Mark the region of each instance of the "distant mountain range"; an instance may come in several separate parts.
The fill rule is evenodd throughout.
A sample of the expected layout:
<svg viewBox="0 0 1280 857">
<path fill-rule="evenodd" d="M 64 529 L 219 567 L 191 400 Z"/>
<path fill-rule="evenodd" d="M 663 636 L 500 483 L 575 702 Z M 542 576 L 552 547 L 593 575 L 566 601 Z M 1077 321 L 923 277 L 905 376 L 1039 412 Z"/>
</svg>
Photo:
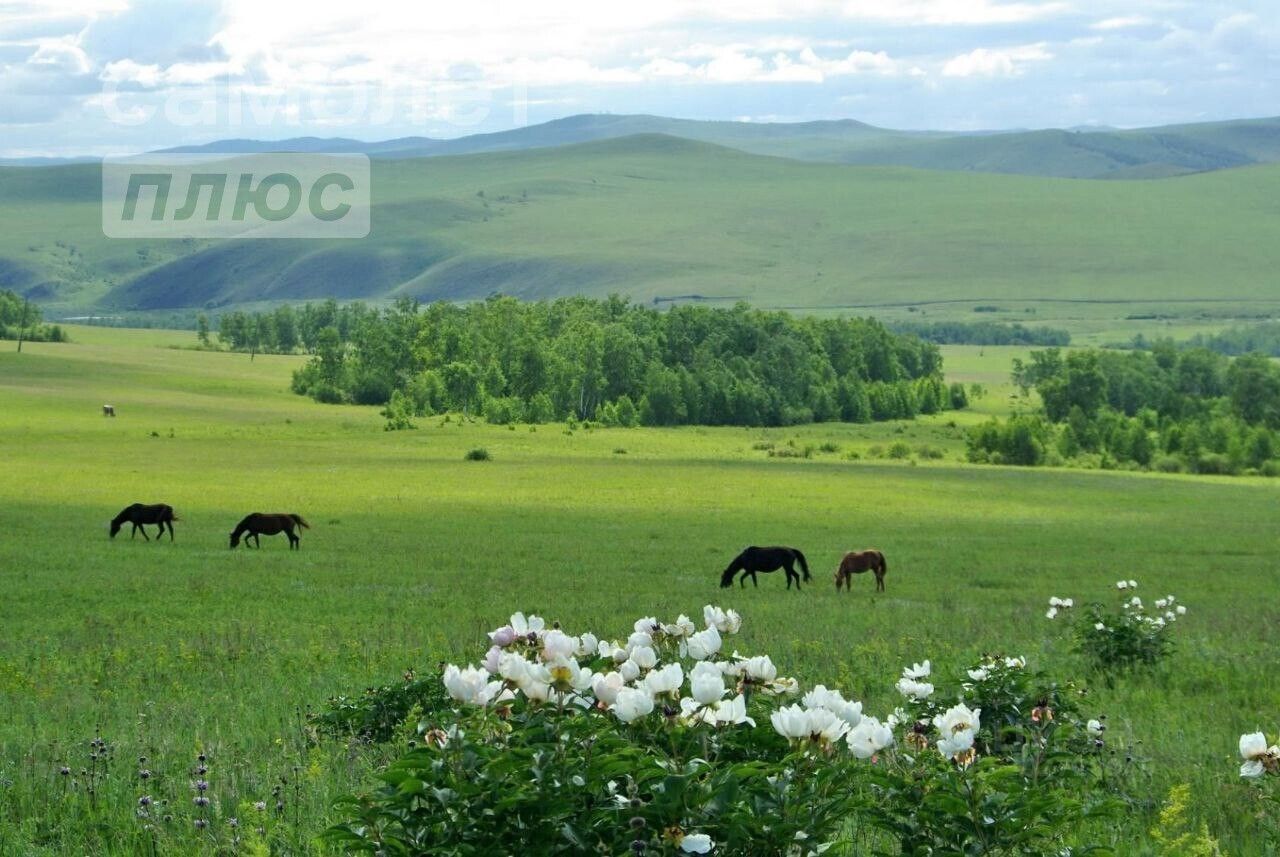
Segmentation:
<svg viewBox="0 0 1280 857">
<path fill-rule="evenodd" d="M 1154 178 L 1280 161 L 1280 117 L 1167 126 L 1135 130 L 1091 129 L 974 132 L 904 131 L 885 129 L 852 120 L 793 123 L 764 123 L 684 120 L 644 115 L 591 115 L 574 116 L 506 131 L 446 139 L 408 137 L 370 143 L 346 138 L 300 137 L 277 141 L 235 139 L 163 150 L 171 152 L 361 152 L 378 159 L 401 159 L 544 148 L 645 134 L 661 134 L 733 148 L 750 153 L 821 162 L 1078 178 Z"/>
</svg>

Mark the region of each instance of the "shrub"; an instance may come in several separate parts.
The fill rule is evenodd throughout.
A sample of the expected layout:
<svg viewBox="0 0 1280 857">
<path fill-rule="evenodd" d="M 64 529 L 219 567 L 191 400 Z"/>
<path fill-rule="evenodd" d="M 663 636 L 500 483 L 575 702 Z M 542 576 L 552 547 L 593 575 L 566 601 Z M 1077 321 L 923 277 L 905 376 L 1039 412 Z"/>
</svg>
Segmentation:
<svg viewBox="0 0 1280 857">
<path fill-rule="evenodd" d="M 383 430 L 390 431 L 416 429 L 416 425 L 412 422 L 412 404 L 408 397 L 400 391 L 396 391 L 391 394 L 391 399 L 381 413 L 387 420 Z"/>
<path fill-rule="evenodd" d="M 1155 459 L 1153 466 L 1155 470 L 1165 473 L 1179 473 L 1183 471 L 1183 463 L 1177 456 L 1162 456 Z"/>
<path fill-rule="evenodd" d="M 916 447 L 916 454 L 919 458 L 929 460 L 935 460 L 942 459 L 945 454 L 942 449 L 926 444 Z"/>
<path fill-rule="evenodd" d="M 491 460 L 491 456 L 487 449 L 482 447 L 472 449 L 467 451 L 464 456 L 464 460 L 471 461 L 487 461 Z"/>
<path fill-rule="evenodd" d="M 889 447 L 887 454 L 890 459 L 899 460 L 907 459 L 911 457 L 911 449 L 910 445 L 903 441 L 897 441 Z"/>
<path fill-rule="evenodd" d="M 438 677 L 433 674 L 420 678 L 410 669 L 401 682 L 366 689 L 362 694 L 353 697 L 339 696 L 330 698 L 321 712 L 307 714 L 307 720 L 315 735 L 333 738 L 353 737 L 363 741 L 379 743 L 390 741 L 412 712 L 430 721 L 440 713 L 449 710 L 449 699 Z"/>
<path fill-rule="evenodd" d="M 766 451 L 775 449 L 775 444 L 770 441 L 760 441 L 753 444 L 751 448 L 757 451 Z"/>
<path fill-rule="evenodd" d="M 841 450 L 839 444 L 829 441 L 821 444 L 818 448 L 820 452 L 831 454 L 837 453 Z"/>
<path fill-rule="evenodd" d="M 1113 674 L 1122 670 L 1155 665 L 1172 652 L 1174 646 L 1169 634 L 1177 620 L 1187 612 L 1172 594 L 1154 600 L 1152 613 L 1148 613 L 1144 601 L 1134 593 L 1138 582 L 1131 580 L 1121 580 L 1115 585 L 1122 601 L 1118 606 L 1109 609 L 1096 602 L 1085 608 L 1072 628 L 1075 649 L 1085 657 L 1096 671 Z M 1053 620 L 1061 611 L 1073 608 L 1073 600 L 1053 598 L 1046 617 Z"/>
<path fill-rule="evenodd" d="M 702 631 L 685 615 L 668 625 L 649 617 L 638 620 L 625 643 L 569 634 L 521 612 L 489 635 L 492 644 L 479 667 L 446 666 L 442 679 L 452 707 L 424 725 L 423 742 L 384 769 L 375 791 L 339 802 L 345 820 L 323 835 L 329 843 L 349 852 L 446 855 L 624 853 L 821 854 L 846 837 L 851 820 L 898 844 L 890 853 L 1074 853 L 1082 820 L 1105 814 L 1117 805 L 1100 780 L 1101 744 L 1076 717 L 1069 692 L 1026 670 L 1023 659 L 987 659 L 935 697 L 928 662 L 905 671 L 899 686 L 906 705 L 881 722 L 835 690 L 818 684 L 801 697 L 797 681 L 780 677 L 769 656 L 741 657 L 726 640 L 742 625 L 737 613 L 707 606 Z"/>
</svg>

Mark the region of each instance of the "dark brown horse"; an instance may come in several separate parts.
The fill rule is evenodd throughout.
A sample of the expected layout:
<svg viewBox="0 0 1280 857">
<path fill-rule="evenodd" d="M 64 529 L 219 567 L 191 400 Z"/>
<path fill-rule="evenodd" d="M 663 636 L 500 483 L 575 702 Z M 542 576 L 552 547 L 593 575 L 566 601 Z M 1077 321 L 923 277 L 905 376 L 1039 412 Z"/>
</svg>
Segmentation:
<svg viewBox="0 0 1280 857">
<path fill-rule="evenodd" d="M 291 549 L 300 549 L 300 537 L 294 532 L 295 528 L 309 528 L 309 524 L 298 514 L 276 514 L 252 513 L 244 518 L 230 534 L 230 548 L 237 548 L 243 535 L 246 546 L 252 537 L 255 547 L 260 547 L 260 534 L 273 535 L 283 532 L 287 535 Z"/>
<path fill-rule="evenodd" d="M 799 592 L 801 579 L 793 567 L 797 561 L 803 571 L 804 581 L 810 581 L 811 577 L 804 555 L 797 549 L 783 546 L 765 547 L 750 546 L 744 549 L 729 565 L 722 574 L 721 584 L 722 588 L 730 587 L 736 574 L 741 571 L 740 585 L 744 586 L 748 574 L 758 588 L 757 572 L 769 573 L 781 568 L 785 570 L 789 590 L 793 579 Z"/>
<path fill-rule="evenodd" d="M 131 538 L 134 538 L 140 529 L 146 540 L 150 540 L 146 533 L 144 525 L 154 524 L 159 526 L 158 540 L 162 537 L 167 526 L 172 542 L 174 538 L 172 522 L 179 520 L 172 507 L 166 504 L 147 505 L 135 503 L 124 508 L 110 523 L 109 536 L 113 539 L 125 523 L 132 524 Z"/>
<path fill-rule="evenodd" d="M 876 580 L 877 591 L 885 591 L 884 578 L 887 572 L 887 563 L 883 554 L 879 550 L 870 549 L 862 551 L 849 552 L 844 555 L 835 573 L 835 583 L 838 592 L 843 585 L 850 592 L 852 575 L 870 571 L 874 572 Z"/>
</svg>

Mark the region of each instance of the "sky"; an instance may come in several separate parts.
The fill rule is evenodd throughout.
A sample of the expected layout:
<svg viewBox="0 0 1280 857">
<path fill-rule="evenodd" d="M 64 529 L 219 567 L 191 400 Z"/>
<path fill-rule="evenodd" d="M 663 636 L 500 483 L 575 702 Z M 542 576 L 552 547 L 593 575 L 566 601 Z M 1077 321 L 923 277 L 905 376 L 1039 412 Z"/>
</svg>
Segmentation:
<svg viewBox="0 0 1280 857">
<path fill-rule="evenodd" d="M 648 113 L 682 118 L 782 122 L 849 118 L 891 128 L 962 130 L 1096 126 L 1132 127 L 1280 114 L 1280 0 L 733 0 L 716 3 L 681 0 L 480 0 L 396 3 L 379 0 L 60 0 L 49 2 L 0 1 L 0 156 L 117 154 L 234 137 L 342 136 L 374 141 L 410 135 L 450 137 L 509 128 L 581 113 Z"/>
</svg>

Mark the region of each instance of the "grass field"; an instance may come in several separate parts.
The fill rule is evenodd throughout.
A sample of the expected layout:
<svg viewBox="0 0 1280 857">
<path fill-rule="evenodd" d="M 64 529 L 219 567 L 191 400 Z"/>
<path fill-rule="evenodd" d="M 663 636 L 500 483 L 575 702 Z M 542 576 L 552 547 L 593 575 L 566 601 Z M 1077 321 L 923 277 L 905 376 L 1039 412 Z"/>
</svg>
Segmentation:
<svg viewBox="0 0 1280 857">
<path fill-rule="evenodd" d="M 782 430 L 711 429 L 567 431 L 562 424 L 515 429 L 424 418 L 418 431 L 384 433 L 376 409 L 319 405 L 288 393 L 289 372 L 300 359 L 176 350 L 191 334 L 77 329 L 71 345 L 32 344 L 0 354 L 0 762 L 0 855 L 139 853 L 146 836 L 133 812 L 141 793 L 172 801 L 170 853 L 215 852 L 208 836 L 287 778 L 282 826 L 301 853 L 329 822 L 333 797 L 369 785 L 378 753 L 306 742 L 299 715 L 329 698 L 482 651 L 483 633 L 518 608 L 613 636 L 641 615 L 693 613 L 709 602 L 736 607 L 746 619 L 739 649 L 768 652 L 801 680 L 837 682 L 876 713 L 892 709 L 900 667 L 927 657 L 947 673 L 990 651 L 1026 655 L 1033 666 L 1074 677 L 1083 667 L 1042 613 L 1049 595 L 1108 600 L 1116 578 L 1137 578 L 1144 596 L 1173 592 L 1189 607 L 1169 666 L 1107 687 L 1098 681 L 1085 706 L 1109 717 L 1111 740 L 1137 743 L 1148 807 L 1105 832 L 1123 854 L 1148 854 L 1155 808 L 1173 783 L 1191 783 L 1195 810 L 1231 854 L 1268 854 L 1237 772 L 1236 740 L 1243 731 L 1280 728 L 1280 692 L 1272 676 L 1280 629 L 1275 583 L 1280 497 L 1274 482 L 960 465 L 962 427 L 982 414 L 957 414 L 905 426 L 819 426 Z M 767 576 L 757 590 L 720 592 L 717 573 L 743 544 L 774 542 L 799 545 L 815 570 L 814 586 L 798 596 Z M 269 538 L 260 552 L 227 550 L 227 531 L 254 510 L 299 512 L 311 522 L 298 553 Z M 107 539 L 106 521 L 133 501 L 172 503 L 181 517 L 174 544 Z M 953 375 L 992 387 L 980 410 L 1005 408 L 1009 349 L 946 349 Z M 891 562 L 885 595 L 858 579 L 853 596 L 836 596 L 829 575 L 842 550 L 874 544 Z M 190 770 L 198 752 L 208 753 L 216 824 L 201 839 L 190 828 Z M 903 439 L 946 449 L 938 462 L 848 460 L 846 454 Z M 92 798 L 82 791 L 89 740 L 99 735 L 115 745 L 114 759 Z M 818 448 L 811 459 L 770 459 L 756 444 Z M 491 462 L 463 461 L 475 446 L 490 450 Z M 155 774 L 145 785 L 136 779 L 138 755 Z"/>
</svg>

